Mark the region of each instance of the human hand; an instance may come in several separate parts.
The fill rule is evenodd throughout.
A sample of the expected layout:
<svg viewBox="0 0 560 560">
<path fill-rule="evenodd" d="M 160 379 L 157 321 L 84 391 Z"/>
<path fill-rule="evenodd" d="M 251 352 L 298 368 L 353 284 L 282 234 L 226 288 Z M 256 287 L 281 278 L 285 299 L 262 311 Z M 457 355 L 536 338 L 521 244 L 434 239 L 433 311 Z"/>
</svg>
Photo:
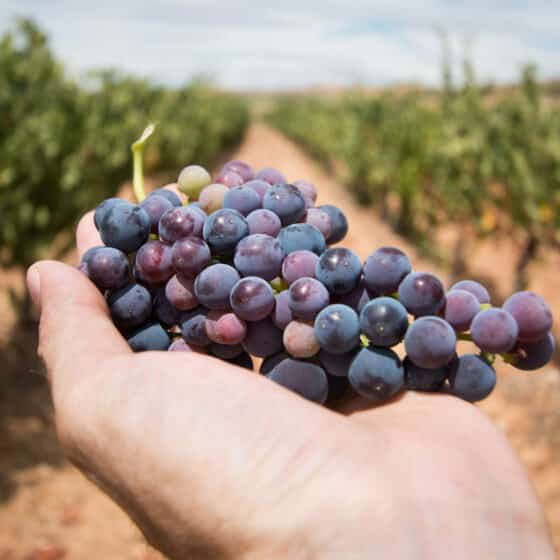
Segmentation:
<svg viewBox="0 0 560 560">
<path fill-rule="evenodd" d="M 319 558 L 323 559 L 384 558 L 536 558 L 544 560 L 554 557 L 542 513 L 525 474 L 505 438 L 478 409 L 450 396 L 409 393 L 388 405 L 368 410 L 362 401 L 345 402 L 334 412 L 306 401 L 258 375 L 201 354 L 149 352 L 134 355 L 111 322 L 103 297 L 84 275 L 71 267 L 51 261 L 35 264 L 28 272 L 28 287 L 41 312 L 39 352 L 46 362 L 55 407 L 58 435 L 71 460 L 122 507 L 139 526 L 150 543 L 172 558 Z M 90 213 L 79 224 L 77 241 L 80 253 L 99 242 Z"/>
</svg>

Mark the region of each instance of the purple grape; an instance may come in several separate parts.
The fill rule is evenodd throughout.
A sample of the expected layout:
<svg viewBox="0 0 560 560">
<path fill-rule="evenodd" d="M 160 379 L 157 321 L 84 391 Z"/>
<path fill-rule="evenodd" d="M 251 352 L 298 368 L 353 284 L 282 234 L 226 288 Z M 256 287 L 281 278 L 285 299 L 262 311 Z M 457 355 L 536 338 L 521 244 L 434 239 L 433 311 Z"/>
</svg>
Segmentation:
<svg viewBox="0 0 560 560">
<path fill-rule="evenodd" d="M 294 320 L 287 325 L 283 333 L 283 343 L 286 350 L 293 358 L 310 358 L 317 354 L 321 348 L 315 336 L 313 325 L 305 322 Z"/>
<path fill-rule="evenodd" d="M 239 281 L 240 277 L 236 269 L 226 264 L 217 263 L 203 270 L 196 278 L 194 285 L 195 294 L 199 302 L 206 307 L 210 309 L 226 310 L 230 309 L 230 293 L 234 285 Z"/>
<path fill-rule="evenodd" d="M 249 227 L 247 222 L 243 216 L 238 212 L 232 209 L 221 209 L 211 214 L 205 222 L 203 230 L 203 235 L 204 239 L 214 253 L 222 255 L 229 255 L 233 253 L 240 240 L 249 235 Z"/>
<path fill-rule="evenodd" d="M 284 387 L 292 391 L 306 399 L 323 405 L 328 395 L 328 382 L 326 374 L 320 366 L 307 362 L 290 358 L 279 363 L 267 374 L 268 378 Z"/>
<path fill-rule="evenodd" d="M 180 239 L 193 236 L 200 237 L 202 232 L 205 221 L 202 212 L 199 208 L 195 209 L 193 206 L 180 206 L 172 209 L 166 212 L 161 218 L 159 224 L 159 234 L 162 241 L 166 243 L 171 244 Z"/>
<path fill-rule="evenodd" d="M 496 353 L 503 353 L 507 352 L 513 348 L 518 337 L 519 329 L 514 317 L 508 312 L 502 309 L 496 308 L 491 308 L 479 312 L 474 318 L 471 324 L 471 334 L 473 341 L 483 352 Z"/>
<path fill-rule="evenodd" d="M 453 395 L 470 402 L 476 402 L 481 400 L 488 396 L 494 388 L 496 383 L 496 374 L 492 366 L 486 362 L 483 358 L 478 355 L 468 354 L 462 356 L 455 361 L 449 373 L 449 392 Z"/>
<path fill-rule="evenodd" d="M 235 345 L 228 345 L 216 343 L 212 343 L 210 347 L 210 353 L 214 356 L 220 359 L 228 361 L 236 358 L 243 354 L 244 350 L 241 344 Z"/>
<path fill-rule="evenodd" d="M 135 352 L 167 350 L 171 342 L 170 338 L 165 329 L 158 323 L 149 323 L 140 327 L 128 336 L 127 341 L 132 350 Z"/>
<path fill-rule="evenodd" d="M 289 289 L 288 304 L 293 316 L 305 320 L 313 320 L 317 314 L 329 304 L 330 297 L 328 292 L 324 285 L 315 278 L 303 277 L 291 284 Z"/>
<path fill-rule="evenodd" d="M 266 358 L 280 352 L 283 348 L 282 335 L 282 331 L 274 325 L 269 317 L 261 321 L 251 322 L 247 323 L 247 333 L 243 345 L 244 349 L 251 355 L 262 358 Z"/>
<path fill-rule="evenodd" d="M 326 240 L 330 237 L 332 228 L 330 216 L 325 211 L 318 208 L 308 208 L 305 219 L 305 223 L 308 223 L 317 227 Z"/>
<path fill-rule="evenodd" d="M 153 296 L 153 314 L 158 322 L 169 328 L 173 327 L 180 322 L 181 314 L 180 310 L 173 306 L 171 302 L 167 298 L 164 285 L 157 289 L 157 290 Z"/>
<path fill-rule="evenodd" d="M 169 279 L 165 287 L 165 291 L 166 297 L 171 304 L 176 308 L 183 311 L 187 311 L 193 309 L 199 305 L 199 303 L 194 293 L 194 280 L 191 278 L 182 276 L 176 274 Z"/>
<path fill-rule="evenodd" d="M 327 373 L 335 377 L 348 377 L 350 367 L 351 363 L 362 347 L 358 346 L 355 348 L 342 354 L 334 354 L 325 350 L 321 349 L 318 356 L 321 364 Z"/>
<path fill-rule="evenodd" d="M 284 227 L 298 222 L 305 216 L 305 200 L 299 191 L 295 186 L 288 184 L 278 184 L 271 187 L 265 194 L 262 202 L 263 208 L 270 210 L 278 215 Z"/>
<path fill-rule="evenodd" d="M 255 210 L 260 208 L 261 204 L 261 201 L 256 191 L 246 185 L 242 185 L 231 189 L 225 194 L 223 201 L 223 208 L 228 208 L 236 210 L 244 216 L 246 216 Z"/>
<path fill-rule="evenodd" d="M 128 329 L 139 326 L 148 320 L 152 311 L 152 299 L 148 290 L 139 284 L 133 284 L 119 289 L 111 293 L 108 299 L 108 304 L 112 320 L 117 327 L 121 329 Z"/>
<path fill-rule="evenodd" d="M 314 184 L 308 181 L 304 180 L 298 180 L 293 183 L 298 189 L 304 197 L 313 203 L 309 206 L 313 206 L 317 199 L 317 190 Z"/>
<path fill-rule="evenodd" d="M 176 338 L 171 344 L 168 349 L 169 352 L 200 352 L 203 350 L 187 344 L 183 338 Z"/>
<path fill-rule="evenodd" d="M 176 272 L 180 273 L 184 276 L 189 276 L 194 277 L 211 263 L 212 256 L 208 245 L 201 239 L 197 237 L 186 237 L 175 242 L 172 247 L 172 262 Z"/>
<path fill-rule="evenodd" d="M 445 293 L 443 285 L 437 277 L 428 273 L 414 272 L 407 275 L 402 281 L 399 287 L 398 294 L 400 302 L 404 305 L 408 312 L 416 317 L 438 314 L 443 308 L 445 304 Z"/>
<path fill-rule="evenodd" d="M 358 314 L 351 308 L 341 304 L 332 304 L 322 309 L 316 318 L 314 323 L 315 335 L 321 347 L 331 353 L 336 354 L 343 354 L 357 347 L 360 343 L 360 328 Z"/>
<path fill-rule="evenodd" d="M 240 186 L 244 183 L 242 176 L 235 172 L 231 170 L 222 170 L 213 183 L 223 184 L 229 188 L 232 188 Z"/>
<path fill-rule="evenodd" d="M 246 218 L 249 228 L 250 234 L 266 234 L 276 238 L 282 227 L 280 219 L 278 216 L 269 210 L 263 209 L 258 209 L 251 212 Z"/>
<path fill-rule="evenodd" d="M 255 179 L 264 181 L 270 185 L 282 184 L 286 183 L 286 178 L 281 172 L 276 169 L 270 167 L 266 167 L 258 171 L 255 176 Z"/>
<path fill-rule="evenodd" d="M 117 249 L 108 247 L 100 247 L 90 253 L 82 259 L 82 263 L 85 264 L 85 271 L 90 280 L 101 290 L 112 290 L 120 288 L 126 285 L 129 280 L 130 272 L 128 260 L 125 254 L 121 251 Z"/>
<path fill-rule="evenodd" d="M 452 291 L 456 289 L 460 289 L 468 292 L 475 296 L 478 300 L 480 304 L 486 304 L 490 303 L 490 296 L 486 288 L 481 284 L 475 281 L 471 280 L 463 280 L 456 283 L 451 287 L 449 291 Z"/>
<path fill-rule="evenodd" d="M 556 349 L 556 343 L 552 333 L 548 332 L 543 339 L 532 342 L 522 342 L 518 344 L 514 350 L 516 358 L 511 364 L 517 369 L 529 371 L 538 369 L 544 366 L 551 361 Z"/>
<path fill-rule="evenodd" d="M 278 240 L 270 236 L 263 234 L 254 234 L 246 237 L 239 242 L 235 251 L 234 262 L 236 268 L 242 276 L 256 276 L 267 280 L 271 280 L 279 276 L 284 257 L 284 253 Z"/>
<path fill-rule="evenodd" d="M 164 213 L 175 207 L 166 197 L 155 195 L 146 197 L 140 204 L 140 207 L 146 211 L 150 219 L 150 232 L 157 235 L 159 227 L 159 222 Z"/>
<path fill-rule="evenodd" d="M 247 321 L 259 321 L 270 315 L 275 305 L 275 299 L 273 290 L 267 282 L 259 277 L 250 276 L 241 279 L 233 287 L 230 296 L 230 304 L 232 309 L 237 316 Z"/>
<path fill-rule="evenodd" d="M 444 315 L 445 320 L 453 327 L 456 332 L 464 332 L 469 330 L 472 321 L 475 316 L 480 310 L 480 304 L 477 298 L 471 293 L 461 289 L 454 289 L 447 293 Z"/>
<path fill-rule="evenodd" d="M 183 338 L 187 344 L 199 347 L 205 347 L 211 344 L 211 341 L 208 337 L 206 330 L 206 317 L 208 310 L 201 306 L 193 310 L 181 314 L 180 322 L 181 332 Z"/>
<path fill-rule="evenodd" d="M 320 256 L 325 251 L 326 245 L 325 239 L 319 230 L 314 226 L 310 224 L 293 224 L 282 229 L 278 235 L 278 239 L 286 255 L 287 255 L 299 250 L 308 250 Z"/>
<path fill-rule="evenodd" d="M 413 363 L 425 369 L 435 369 L 447 365 L 453 358 L 455 354 L 456 341 L 456 337 L 455 333 L 449 324 L 441 318 L 429 316 L 417 319 L 409 327 L 404 340 L 405 348 L 408 356 Z"/>
<path fill-rule="evenodd" d="M 422 368 L 413 363 L 407 356 L 403 363 L 405 374 L 405 386 L 407 390 L 430 392 L 435 392 L 440 390 L 444 384 L 450 369 L 450 365 L 446 365 L 433 369 L 428 369 Z"/>
<path fill-rule="evenodd" d="M 397 291 L 402 280 L 410 273 L 412 269 L 410 261 L 406 255 L 399 249 L 392 247 L 380 247 L 366 259 L 363 269 L 365 286 L 370 290 L 381 295 L 392 295 Z"/>
<path fill-rule="evenodd" d="M 338 295 L 343 295 L 348 293 L 358 287 L 361 278 L 362 268 L 361 262 L 358 256 L 352 250 L 345 248 L 340 247 L 336 248 L 327 249 L 321 256 L 316 266 L 315 277 L 323 283 L 331 294 Z"/>
<path fill-rule="evenodd" d="M 245 183 L 245 187 L 246 186 L 252 189 L 257 193 L 262 204 L 263 199 L 265 194 L 268 190 L 270 188 L 270 184 L 264 181 L 260 180 L 252 180 Z"/>
<path fill-rule="evenodd" d="M 171 247 L 159 241 L 154 240 L 147 243 L 141 247 L 136 254 L 135 261 L 135 267 L 141 278 L 147 283 L 154 284 L 165 282 L 172 276 L 174 272 Z"/>
<path fill-rule="evenodd" d="M 530 291 L 522 291 L 514 294 L 507 299 L 502 308 L 511 314 L 514 318 L 519 328 L 518 336 L 520 341 L 525 342 L 530 342 L 542 339 L 552 327 L 553 321 L 551 309 L 542 297 Z"/>
<path fill-rule="evenodd" d="M 360 324 L 361 332 L 367 336 L 371 344 L 375 346 L 388 347 L 394 346 L 403 340 L 408 328 L 408 314 L 405 308 L 401 303 L 394 299 L 389 297 L 380 297 L 370 300 L 363 308 L 360 315 Z"/>
<path fill-rule="evenodd" d="M 94 214 L 94 224 L 97 230 L 99 230 L 100 224 L 105 215 L 113 206 L 121 204 L 128 204 L 128 202 L 122 199 L 114 197 L 103 200 L 96 208 Z"/>
<path fill-rule="evenodd" d="M 404 382 L 404 369 L 398 355 L 390 349 L 371 347 L 362 348 L 351 363 L 348 376 L 351 385 L 357 393 L 378 405 L 388 401 L 402 389 Z"/>
<path fill-rule="evenodd" d="M 245 322 L 232 312 L 217 310 L 211 310 L 207 313 L 205 326 L 208 337 L 212 342 L 227 345 L 238 345 L 244 340 L 247 330 Z"/>
<path fill-rule="evenodd" d="M 139 206 L 124 202 L 111 205 L 104 213 L 99 223 L 99 233 L 102 240 L 106 246 L 115 248 L 127 253 L 134 252 L 146 242 L 150 233 L 150 218 L 146 211 Z"/>
<path fill-rule="evenodd" d="M 324 211 L 329 215 L 331 222 L 331 232 L 329 238 L 325 241 L 329 244 L 334 244 L 340 242 L 346 235 L 348 231 L 348 225 L 347 218 L 341 210 L 335 206 L 327 204 L 319 207 L 319 209 Z"/>
<path fill-rule="evenodd" d="M 272 321 L 278 328 L 284 330 L 287 325 L 293 320 L 293 315 L 289 306 L 289 291 L 285 289 L 285 291 L 278 293 L 275 298 L 275 306 L 272 315 Z"/>
<path fill-rule="evenodd" d="M 313 252 L 306 250 L 302 250 L 298 251 L 295 251 L 286 256 L 282 264 L 282 268 L 281 275 L 288 285 L 303 277 L 315 277 L 315 270 L 319 257 Z"/>
<path fill-rule="evenodd" d="M 228 171 L 232 171 L 236 173 L 241 176 L 244 182 L 247 182 L 253 180 L 255 176 L 255 172 L 251 166 L 245 162 L 240 160 L 231 160 L 226 163 L 222 168 L 222 172 Z"/>
<path fill-rule="evenodd" d="M 357 312 L 360 313 L 364 306 L 372 299 L 377 296 L 366 289 L 361 281 L 359 286 L 350 292 L 336 297 L 336 303 L 340 303 L 349 306 Z"/>
<path fill-rule="evenodd" d="M 286 359 L 290 359 L 290 357 L 287 353 L 283 352 L 278 353 L 270 356 L 264 359 L 261 364 L 259 371 L 262 374 L 266 374 L 270 372 L 278 364 L 282 361 Z"/>
</svg>

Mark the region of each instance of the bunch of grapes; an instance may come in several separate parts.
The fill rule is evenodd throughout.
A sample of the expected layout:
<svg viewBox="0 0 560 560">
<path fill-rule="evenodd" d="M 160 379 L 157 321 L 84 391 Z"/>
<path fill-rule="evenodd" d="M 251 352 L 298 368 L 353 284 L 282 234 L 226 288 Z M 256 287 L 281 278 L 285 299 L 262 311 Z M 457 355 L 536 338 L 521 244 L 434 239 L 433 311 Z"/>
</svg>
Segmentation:
<svg viewBox="0 0 560 560">
<path fill-rule="evenodd" d="M 331 247 L 347 235 L 348 222 L 341 210 L 332 205 L 316 206 L 316 186 L 306 181 L 288 182 L 280 171 L 268 167 L 256 173 L 246 162 L 230 161 L 213 180 L 206 170 L 198 166 L 187 166 L 178 177 L 178 187 L 189 199 L 185 204 L 173 190 L 157 189 L 136 205 L 117 198 L 107 199 L 96 208 L 94 221 L 104 245 L 88 250 L 78 266 L 105 295 L 113 321 L 134 351 L 161 350 L 204 353 L 253 370 L 253 358 L 261 358 L 260 374 L 318 404 L 349 389 L 378 404 L 388 401 L 403 389 L 446 392 L 472 402 L 485 398 L 495 387 L 496 375 L 492 364 L 498 355 L 517 369 L 532 370 L 545 366 L 554 353 L 555 343 L 551 334 L 552 314 L 544 299 L 531 292 L 520 292 L 511 296 L 502 307 L 492 307 L 487 289 L 473 280 L 463 280 L 446 291 L 441 281 L 431 273 L 413 271 L 409 257 L 395 247 L 379 247 L 362 263 L 357 254 L 345 247 Z M 457 340 L 473 341 L 480 353 L 457 354 Z M 405 355 L 403 360 L 392 348 L 403 343 Z"/>
</svg>

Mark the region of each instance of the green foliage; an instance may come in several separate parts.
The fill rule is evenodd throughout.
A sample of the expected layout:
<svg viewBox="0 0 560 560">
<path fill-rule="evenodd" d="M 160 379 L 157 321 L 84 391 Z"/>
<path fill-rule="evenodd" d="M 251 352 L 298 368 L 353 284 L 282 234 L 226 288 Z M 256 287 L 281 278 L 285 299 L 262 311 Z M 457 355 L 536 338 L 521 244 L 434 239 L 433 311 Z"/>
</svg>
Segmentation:
<svg viewBox="0 0 560 560">
<path fill-rule="evenodd" d="M 174 178 L 182 166 L 192 163 L 211 165 L 220 154 L 240 140 L 248 123 L 248 107 L 237 98 L 216 92 L 204 83 L 195 82 L 179 89 L 172 90 L 159 87 L 148 81 L 110 71 L 95 72 L 82 84 L 68 79 L 50 50 L 47 38 L 37 26 L 28 20 L 22 20 L 0 39 L 0 214 L 0 262 L 4 265 L 27 265 L 39 256 L 44 248 L 50 245 L 55 235 L 72 227 L 81 214 L 115 192 L 131 174 L 130 146 L 150 121 L 161 124 L 146 153 L 146 172 L 167 172 Z"/>
</svg>

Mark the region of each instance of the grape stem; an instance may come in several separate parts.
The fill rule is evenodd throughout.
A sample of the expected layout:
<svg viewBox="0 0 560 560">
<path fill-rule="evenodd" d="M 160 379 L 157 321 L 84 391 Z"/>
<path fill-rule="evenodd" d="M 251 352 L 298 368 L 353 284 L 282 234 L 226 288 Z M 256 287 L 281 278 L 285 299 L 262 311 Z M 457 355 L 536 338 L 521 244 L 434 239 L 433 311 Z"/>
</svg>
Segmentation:
<svg viewBox="0 0 560 560">
<path fill-rule="evenodd" d="M 457 340 L 468 341 L 472 342 L 472 336 L 469 334 L 471 333 L 457 333 Z"/>
<path fill-rule="evenodd" d="M 131 150 L 133 154 L 133 189 L 137 202 L 140 202 L 146 198 L 144 187 L 143 160 L 143 153 L 147 141 L 154 132 L 156 128 L 156 123 L 152 123 L 146 127 L 139 139 L 134 142 L 131 147 Z"/>
</svg>

